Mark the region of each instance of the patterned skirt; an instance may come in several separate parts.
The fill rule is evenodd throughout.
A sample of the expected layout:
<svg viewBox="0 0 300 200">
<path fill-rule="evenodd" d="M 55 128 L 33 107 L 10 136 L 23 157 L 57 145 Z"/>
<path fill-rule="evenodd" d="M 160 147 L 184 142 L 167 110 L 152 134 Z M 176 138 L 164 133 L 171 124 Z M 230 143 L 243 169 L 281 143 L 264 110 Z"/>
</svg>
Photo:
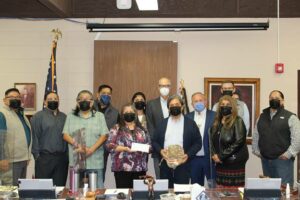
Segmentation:
<svg viewBox="0 0 300 200">
<path fill-rule="evenodd" d="M 217 166 L 216 169 L 216 179 L 217 187 L 227 187 L 231 188 L 232 187 L 244 187 L 245 183 L 245 166 L 244 168 L 236 169 L 228 169 L 221 168 Z"/>
</svg>

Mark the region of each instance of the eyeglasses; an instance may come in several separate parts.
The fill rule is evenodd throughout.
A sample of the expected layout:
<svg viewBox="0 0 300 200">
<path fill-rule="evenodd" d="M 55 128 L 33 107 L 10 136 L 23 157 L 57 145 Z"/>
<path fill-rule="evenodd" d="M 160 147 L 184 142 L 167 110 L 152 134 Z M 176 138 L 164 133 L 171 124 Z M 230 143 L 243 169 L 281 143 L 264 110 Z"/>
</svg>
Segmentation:
<svg viewBox="0 0 300 200">
<path fill-rule="evenodd" d="M 171 85 L 159 85 L 159 87 L 171 87 Z"/>
<path fill-rule="evenodd" d="M 16 96 L 8 96 L 4 98 L 11 99 L 16 99 L 20 100 L 22 98 L 20 96 L 14 97 Z"/>
</svg>

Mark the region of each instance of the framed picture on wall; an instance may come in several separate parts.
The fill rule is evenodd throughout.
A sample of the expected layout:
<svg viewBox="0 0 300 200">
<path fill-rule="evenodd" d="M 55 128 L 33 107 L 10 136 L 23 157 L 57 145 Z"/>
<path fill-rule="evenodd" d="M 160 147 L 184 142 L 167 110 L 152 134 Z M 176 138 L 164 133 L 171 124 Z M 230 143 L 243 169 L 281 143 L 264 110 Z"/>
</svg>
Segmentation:
<svg viewBox="0 0 300 200">
<path fill-rule="evenodd" d="M 221 96 L 221 92 L 220 91 L 221 87 L 221 83 L 226 80 L 230 80 L 234 82 L 236 90 L 240 93 L 239 98 L 240 100 L 245 102 L 248 108 L 250 115 L 250 126 L 248 134 L 248 138 L 252 136 L 252 132 L 256 121 L 260 113 L 260 79 L 258 78 L 232 78 L 228 77 L 230 78 L 204 78 L 204 81 L 205 93 L 207 97 L 208 103 L 208 108 L 212 109 L 213 105 L 218 102 L 218 101 Z"/>
<path fill-rule="evenodd" d="M 26 111 L 35 111 L 36 109 L 36 83 L 15 83 L 14 86 L 16 88 L 20 91 L 21 97 L 21 105 L 24 109 Z"/>
</svg>

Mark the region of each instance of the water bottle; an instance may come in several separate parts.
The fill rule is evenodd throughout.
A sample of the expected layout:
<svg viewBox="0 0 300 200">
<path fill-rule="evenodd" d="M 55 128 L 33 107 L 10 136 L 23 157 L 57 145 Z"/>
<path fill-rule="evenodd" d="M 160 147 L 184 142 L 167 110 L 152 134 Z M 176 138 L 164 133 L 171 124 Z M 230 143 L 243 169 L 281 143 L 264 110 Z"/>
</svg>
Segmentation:
<svg viewBox="0 0 300 200">
<path fill-rule="evenodd" d="M 95 190 L 96 192 L 97 184 L 97 173 L 92 171 L 92 172 L 89 173 L 89 183 L 90 191 L 94 192 Z"/>
<path fill-rule="evenodd" d="M 78 191 L 79 181 L 79 174 L 72 165 L 71 167 L 70 165 L 69 174 L 69 180 L 70 190 L 73 194 L 74 193 Z"/>
</svg>

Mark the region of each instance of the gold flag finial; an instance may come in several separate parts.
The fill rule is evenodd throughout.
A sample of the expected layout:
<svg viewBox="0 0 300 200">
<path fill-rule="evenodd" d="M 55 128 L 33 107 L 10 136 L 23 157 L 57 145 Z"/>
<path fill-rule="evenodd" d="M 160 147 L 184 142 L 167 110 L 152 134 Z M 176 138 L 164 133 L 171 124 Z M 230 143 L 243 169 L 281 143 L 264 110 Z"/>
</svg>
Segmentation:
<svg viewBox="0 0 300 200">
<path fill-rule="evenodd" d="M 57 41 L 58 41 L 59 38 L 62 38 L 62 32 L 57 28 L 58 29 L 54 29 L 51 31 L 54 35 L 54 40 Z"/>
</svg>

